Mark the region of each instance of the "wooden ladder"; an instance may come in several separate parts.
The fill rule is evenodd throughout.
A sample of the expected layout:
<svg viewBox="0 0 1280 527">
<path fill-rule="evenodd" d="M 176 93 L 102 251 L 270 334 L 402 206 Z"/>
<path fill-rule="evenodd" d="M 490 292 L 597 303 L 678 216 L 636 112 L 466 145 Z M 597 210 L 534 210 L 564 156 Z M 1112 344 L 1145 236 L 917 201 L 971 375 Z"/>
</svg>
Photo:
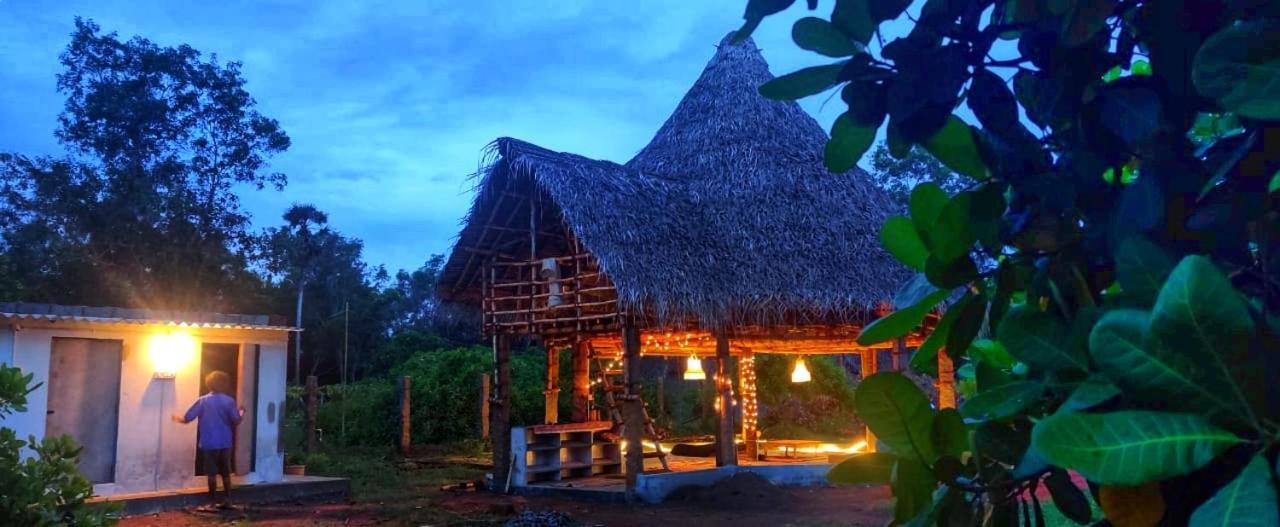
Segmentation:
<svg viewBox="0 0 1280 527">
<path fill-rule="evenodd" d="M 617 428 L 619 434 L 625 437 L 624 422 L 620 405 L 615 394 L 620 393 L 625 393 L 626 387 L 622 379 L 624 374 L 622 369 L 609 369 L 609 365 L 598 357 L 596 361 L 610 418 Z M 660 461 L 665 472 L 670 472 L 667 456 L 661 444 L 654 424 L 648 413 L 646 404 L 641 399 L 641 407 L 645 428 L 642 436 L 646 436 L 654 441 L 655 451 L 652 455 L 644 452 L 644 458 L 657 457 Z M 643 444 L 640 451 L 643 452 Z"/>
</svg>

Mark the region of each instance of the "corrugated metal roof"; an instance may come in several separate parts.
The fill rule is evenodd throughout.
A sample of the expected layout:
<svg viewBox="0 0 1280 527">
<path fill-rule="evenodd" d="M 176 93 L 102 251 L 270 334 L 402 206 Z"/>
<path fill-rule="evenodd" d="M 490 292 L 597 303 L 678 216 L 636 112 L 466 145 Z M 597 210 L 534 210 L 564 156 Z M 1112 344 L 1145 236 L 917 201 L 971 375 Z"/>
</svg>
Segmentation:
<svg viewBox="0 0 1280 527">
<path fill-rule="evenodd" d="M 285 317 L 265 315 L 227 314 L 208 312 L 192 312 L 111 307 L 75 306 L 53 304 L 0 302 L 0 320 L 72 321 L 103 324 L 128 324 L 149 325 L 153 324 L 190 327 L 292 331 L 300 331 L 300 328 L 289 326 Z"/>
</svg>

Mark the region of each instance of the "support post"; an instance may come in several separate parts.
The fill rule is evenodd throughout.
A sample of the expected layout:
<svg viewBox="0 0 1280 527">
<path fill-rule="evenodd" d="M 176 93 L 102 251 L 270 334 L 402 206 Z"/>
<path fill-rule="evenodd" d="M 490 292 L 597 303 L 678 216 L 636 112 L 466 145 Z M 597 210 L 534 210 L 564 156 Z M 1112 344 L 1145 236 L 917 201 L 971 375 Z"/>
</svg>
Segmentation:
<svg viewBox="0 0 1280 527">
<path fill-rule="evenodd" d="M 572 413 L 571 418 L 572 422 L 580 423 L 589 421 L 590 381 L 590 351 L 588 342 L 584 341 L 575 344 L 572 351 Z"/>
<path fill-rule="evenodd" d="M 955 375 L 954 364 L 946 350 L 940 350 L 938 354 L 938 375 L 936 386 L 938 393 L 938 408 L 955 408 L 957 404 L 955 382 Z"/>
<path fill-rule="evenodd" d="M 479 424 L 481 441 L 488 441 L 490 432 L 490 407 L 489 403 L 490 395 L 490 375 L 487 373 L 482 373 L 479 378 L 480 380 L 480 422 Z"/>
<path fill-rule="evenodd" d="M 559 385 L 560 370 L 559 365 L 559 349 L 552 347 L 546 350 L 546 376 L 544 394 L 545 399 L 544 410 L 544 424 L 555 424 L 559 422 L 558 408 L 560 390 Z"/>
<path fill-rule="evenodd" d="M 733 418 L 732 381 L 729 374 L 730 349 L 727 329 L 721 328 L 716 331 L 716 371 L 715 375 L 717 391 L 717 407 L 718 422 L 716 440 L 717 466 L 737 466 L 737 456 Z"/>
<path fill-rule="evenodd" d="M 499 335 L 494 337 L 493 343 L 495 371 L 493 388 L 494 394 L 490 399 L 490 427 L 492 436 L 493 470 L 492 490 L 499 493 L 505 493 L 511 468 L 511 433 L 509 416 L 511 399 L 510 335 Z"/>
<path fill-rule="evenodd" d="M 623 431 L 625 446 L 626 493 L 628 500 L 633 500 L 639 474 L 643 473 L 644 468 L 643 447 L 644 414 L 640 392 L 641 387 L 638 381 L 641 346 L 639 328 L 631 321 L 626 321 L 623 330 L 623 363 L 625 392 L 623 396 Z"/>
<path fill-rule="evenodd" d="M 308 453 L 314 453 L 318 451 L 318 444 L 316 430 L 317 426 L 318 404 L 318 381 L 316 376 L 307 376 L 305 385 L 306 405 L 305 425 L 306 433 L 306 449 Z"/>
<path fill-rule="evenodd" d="M 401 427 L 399 439 L 399 448 L 402 455 L 407 455 L 411 445 L 411 402 L 410 397 L 411 381 L 409 376 L 402 376 L 399 385 L 400 417 L 400 421 Z"/>
<path fill-rule="evenodd" d="M 892 353 L 892 365 L 893 371 L 903 371 L 903 366 L 902 361 L 906 356 L 906 345 L 905 338 L 899 337 L 896 341 Z"/>
<path fill-rule="evenodd" d="M 742 401 L 742 425 L 746 458 L 751 461 L 759 460 L 758 443 L 759 438 L 758 425 L 758 413 L 757 382 L 754 353 L 749 351 L 743 353 L 739 361 L 739 368 L 740 390 Z"/>
<path fill-rule="evenodd" d="M 863 349 L 860 353 L 862 376 L 863 380 L 875 374 L 878 370 L 877 358 L 878 352 L 873 349 Z M 866 427 L 865 436 L 866 447 L 865 452 L 876 452 L 876 439 L 869 427 Z"/>
</svg>

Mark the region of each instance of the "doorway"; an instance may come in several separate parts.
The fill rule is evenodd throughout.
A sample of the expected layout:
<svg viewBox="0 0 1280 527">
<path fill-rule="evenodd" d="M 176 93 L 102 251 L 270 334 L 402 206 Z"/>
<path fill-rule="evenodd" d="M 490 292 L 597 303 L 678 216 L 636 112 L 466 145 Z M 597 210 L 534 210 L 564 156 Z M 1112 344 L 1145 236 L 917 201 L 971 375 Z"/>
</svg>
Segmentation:
<svg viewBox="0 0 1280 527">
<path fill-rule="evenodd" d="M 111 340 L 54 337 L 51 342 L 46 425 L 45 436 L 70 435 L 82 449 L 77 469 L 94 484 L 114 482 L 118 430 L 120 381 L 123 341 Z"/>
<path fill-rule="evenodd" d="M 239 372 L 240 346 L 236 344 L 204 343 L 201 348 L 200 387 L 200 395 L 206 395 L 210 391 L 204 380 L 211 373 L 215 371 L 221 371 L 227 374 L 230 380 L 229 387 L 229 395 L 236 398 L 239 391 Z M 206 475 L 204 464 L 201 451 L 197 448 L 195 456 L 195 475 L 200 476 Z M 237 438 L 238 434 L 233 434 L 233 445 L 231 451 L 231 466 L 236 467 Z M 197 432 L 197 441 L 199 441 L 199 432 Z M 240 406 L 244 402 L 237 401 Z"/>
</svg>

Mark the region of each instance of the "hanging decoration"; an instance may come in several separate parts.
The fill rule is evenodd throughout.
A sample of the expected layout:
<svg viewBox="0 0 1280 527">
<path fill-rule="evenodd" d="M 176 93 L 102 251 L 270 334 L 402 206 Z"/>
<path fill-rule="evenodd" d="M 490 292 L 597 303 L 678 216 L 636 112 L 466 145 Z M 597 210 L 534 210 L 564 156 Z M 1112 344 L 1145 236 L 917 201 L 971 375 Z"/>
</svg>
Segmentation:
<svg viewBox="0 0 1280 527">
<path fill-rule="evenodd" d="M 706 375 L 702 367 L 701 360 L 695 355 L 690 355 L 687 361 L 686 368 L 683 377 L 684 380 L 706 380 Z"/>
</svg>

